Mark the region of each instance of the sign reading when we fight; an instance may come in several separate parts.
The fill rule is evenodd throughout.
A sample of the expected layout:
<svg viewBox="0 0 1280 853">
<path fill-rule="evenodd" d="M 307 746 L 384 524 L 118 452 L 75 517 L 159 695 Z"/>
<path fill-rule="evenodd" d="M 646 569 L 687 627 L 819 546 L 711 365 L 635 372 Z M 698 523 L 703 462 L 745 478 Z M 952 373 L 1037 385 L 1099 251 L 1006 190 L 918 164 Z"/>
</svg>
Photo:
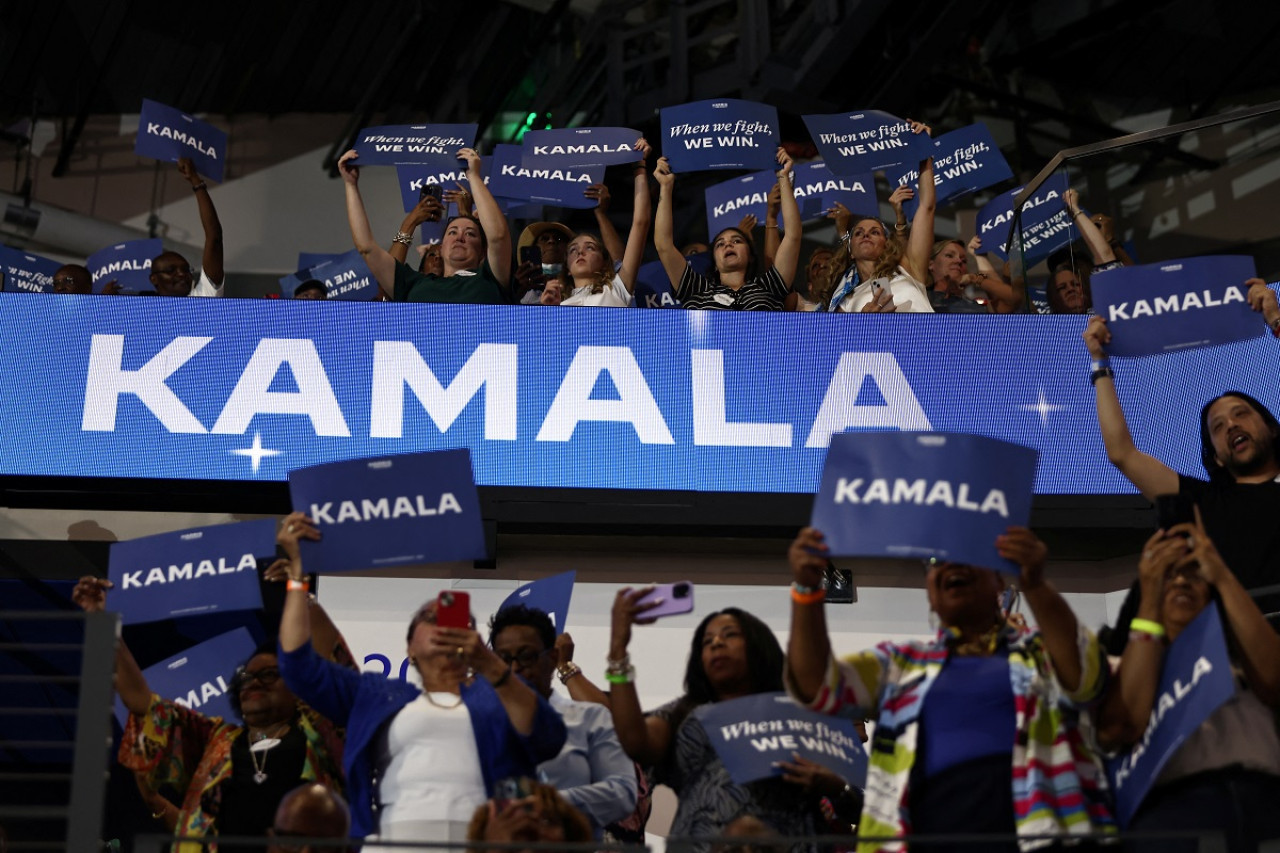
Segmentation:
<svg viewBox="0 0 1280 853">
<path fill-rule="evenodd" d="M 449 561 L 479 559 L 486 555 L 479 501 L 468 449 L 458 449 L 336 462 L 296 469 L 288 473 L 293 508 L 310 516 L 323 536 L 319 542 L 301 540 L 302 554 L 307 571 L 325 573 Z"/>
<path fill-rule="evenodd" d="M 773 106 L 745 100 L 721 99 L 690 103 L 661 109 L 662 153 L 668 160 L 673 172 L 728 169 L 762 170 L 774 168 L 779 139 L 777 110 Z"/>
<path fill-rule="evenodd" d="M 27 292 L 48 293 L 53 291 L 53 274 L 62 266 L 59 262 L 4 246 L 0 246 L 0 275 L 3 279 L 3 290 L 11 292 L 23 291 Z"/>
<path fill-rule="evenodd" d="M 381 126 L 362 129 L 353 147 L 360 154 L 355 164 L 361 166 L 378 165 L 422 164 L 445 170 L 456 167 L 458 150 L 472 145 L 477 129 L 477 124 L 432 124 L 412 126 Z"/>
<path fill-rule="evenodd" d="M 1024 266 L 1028 268 L 1045 259 L 1057 249 L 1070 243 L 1077 236 L 1069 214 L 1062 199 L 1068 186 L 1066 174 L 1060 171 L 1047 178 L 1022 208 L 1021 232 Z M 1004 260 L 1008 258 L 1007 247 L 1014 218 L 1013 203 L 1024 187 L 1018 187 L 996 197 L 981 208 L 976 221 L 978 235 L 982 241 L 982 253 L 993 253 Z"/>
<path fill-rule="evenodd" d="M 944 560 L 1017 574 L 1019 567 L 998 555 L 994 540 L 1010 526 L 1028 525 L 1038 454 L 1034 449 L 985 436 L 934 432 L 878 431 L 832 435 L 813 509 L 811 525 L 824 533 L 832 556 Z"/>
<path fill-rule="evenodd" d="M 933 154 L 934 182 L 937 189 L 937 205 L 943 205 L 963 196 L 1012 178 L 1012 172 L 985 125 L 977 123 L 941 136 L 932 142 Z M 909 168 L 889 177 L 892 185 L 918 187 L 919 177 L 918 164 L 911 164 Z M 908 220 L 912 219 L 918 206 L 917 198 L 905 200 L 903 207 Z"/>
<path fill-rule="evenodd" d="M 163 161 L 174 162 L 183 157 L 190 158 L 201 176 L 219 183 L 223 181 L 227 147 L 227 133 L 206 122 L 161 103 L 144 99 L 140 116 L 135 153 Z"/>
<path fill-rule="evenodd" d="M 262 604 L 257 571 L 257 559 L 275 555 L 275 520 L 265 519 L 167 533 L 111 544 L 108 578 L 115 585 L 108 599 L 111 608 L 120 612 L 124 625 L 190 616 L 260 608 Z"/>
<path fill-rule="evenodd" d="M 1247 303 L 1245 281 L 1255 275 L 1255 263 L 1249 256 L 1212 256 L 1183 259 L 1141 266 L 1124 267 L 1095 274 L 1090 281 L 1095 311 L 1106 320 L 1112 337 L 1107 352 L 1116 356 L 1142 356 L 1230 343 L 1263 335 L 1265 328 L 1260 315 L 1252 311 Z"/>
<path fill-rule="evenodd" d="M 932 153 L 931 141 L 927 135 L 914 133 L 910 122 L 880 111 L 866 110 L 852 113 L 806 115 L 802 117 L 827 165 L 834 174 L 850 175 L 889 169 L 904 164 L 915 166 Z"/>
<path fill-rule="evenodd" d="M 369 301 L 377 296 L 379 286 L 359 251 L 354 249 L 334 259 L 322 261 L 314 266 L 279 279 L 283 298 L 293 298 L 296 289 L 302 282 L 313 279 L 319 280 L 325 285 L 328 299 L 355 301 Z"/>
</svg>

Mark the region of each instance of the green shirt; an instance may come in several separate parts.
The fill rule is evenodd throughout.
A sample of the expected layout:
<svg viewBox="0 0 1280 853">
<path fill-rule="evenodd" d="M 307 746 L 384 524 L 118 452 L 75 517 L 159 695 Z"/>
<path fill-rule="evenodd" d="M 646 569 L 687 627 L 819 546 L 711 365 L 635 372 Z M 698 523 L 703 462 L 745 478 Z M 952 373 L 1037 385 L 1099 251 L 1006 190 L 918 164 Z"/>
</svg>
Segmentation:
<svg viewBox="0 0 1280 853">
<path fill-rule="evenodd" d="M 419 273 L 398 260 L 395 266 L 394 301 L 450 303 L 505 304 L 509 301 L 491 269 L 486 258 L 477 270 L 460 271 L 451 276 L 441 276 Z"/>
</svg>

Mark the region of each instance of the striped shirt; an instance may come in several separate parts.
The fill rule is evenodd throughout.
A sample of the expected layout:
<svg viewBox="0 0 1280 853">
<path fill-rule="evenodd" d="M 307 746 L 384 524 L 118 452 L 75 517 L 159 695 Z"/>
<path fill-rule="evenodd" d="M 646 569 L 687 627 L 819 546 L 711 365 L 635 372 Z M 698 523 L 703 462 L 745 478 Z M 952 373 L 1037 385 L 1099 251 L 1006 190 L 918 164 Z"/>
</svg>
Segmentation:
<svg viewBox="0 0 1280 853">
<path fill-rule="evenodd" d="M 1011 746 L 1013 806 L 1018 835 L 1071 835 L 1116 831 L 1107 801 L 1106 778 L 1099 758 L 1091 747 L 1091 722 L 1081 707 L 1100 698 L 1108 675 L 1105 656 L 1094 634 L 1080 625 L 1077 640 L 1082 666 L 1081 682 L 1076 691 L 1068 694 L 1054 678 L 1051 659 L 1039 634 L 1008 629 L 1005 634 L 1015 707 L 1016 736 Z M 901 838 L 910 834 L 909 779 L 917 752 L 919 716 L 929 690 L 947 661 L 946 633 L 942 632 L 932 642 L 885 643 L 841 661 L 830 657 L 825 683 L 807 707 L 834 716 L 875 719 L 876 723 L 859 832 L 860 836 Z M 859 853 L 890 853 L 905 849 L 904 842 L 860 842 Z M 1027 839 L 1019 842 L 1024 851 L 1047 845 L 1050 841 Z"/>
<path fill-rule="evenodd" d="M 685 309 L 750 310 L 783 310 L 785 298 L 791 290 L 783 281 L 775 266 L 765 273 L 747 281 L 736 291 L 694 271 L 687 263 L 676 290 L 676 297 Z"/>
</svg>

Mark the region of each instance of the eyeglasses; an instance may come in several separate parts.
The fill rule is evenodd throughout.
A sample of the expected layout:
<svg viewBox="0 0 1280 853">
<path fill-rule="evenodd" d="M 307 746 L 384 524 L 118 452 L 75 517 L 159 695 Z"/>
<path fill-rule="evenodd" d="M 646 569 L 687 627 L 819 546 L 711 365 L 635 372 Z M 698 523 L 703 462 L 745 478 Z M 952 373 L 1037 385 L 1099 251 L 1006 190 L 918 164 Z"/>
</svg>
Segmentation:
<svg viewBox="0 0 1280 853">
<path fill-rule="evenodd" d="M 531 669 L 548 650 L 538 651 L 531 649 L 525 649 L 514 655 L 504 652 L 496 652 L 500 659 L 509 665 L 517 666 L 523 670 Z"/>
<path fill-rule="evenodd" d="M 281 676 L 278 667 L 266 667 L 252 672 L 243 668 L 237 670 L 232 680 L 232 687 L 236 692 L 247 688 L 252 682 L 256 681 L 264 687 L 269 687 L 278 682 Z"/>
<path fill-rule="evenodd" d="M 152 272 L 158 275 L 169 276 L 179 275 L 184 273 L 189 276 L 194 275 L 190 265 L 184 265 L 165 267 L 153 267 Z"/>
<path fill-rule="evenodd" d="M 76 282 L 76 278 L 69 276 L 63 276 L 65 277 L 53 278 L 52 280 L 52 284 L 57 285 L 75 286 Z"/>
</svg>

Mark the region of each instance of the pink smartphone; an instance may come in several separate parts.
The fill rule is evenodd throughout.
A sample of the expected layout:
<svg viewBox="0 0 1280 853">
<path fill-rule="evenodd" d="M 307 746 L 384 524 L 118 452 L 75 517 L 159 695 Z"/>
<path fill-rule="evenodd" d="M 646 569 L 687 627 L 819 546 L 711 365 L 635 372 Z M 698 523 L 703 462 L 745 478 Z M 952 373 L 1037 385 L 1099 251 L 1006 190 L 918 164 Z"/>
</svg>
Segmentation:
<svg viewBox="0 0 1280 853">
<path fill-rule="evenodd" d="M 640 615 L 640 618 L 649 619 L 692 612 L 694 604 L 693 583 L 686 581 L 672 583 L 657 585 L 652 591 L 636 603 L 641 604 L 661 599 L 662 603 Z"/>
<path fill-rule="evenodd" d="M 436 625 L 440 627 L 459 628 L 470 628 L 470 622 L 471 616 L 469 602 L 469 593 L 460 591 L 447 590 L 439 593 L 437 601 L 436 620 Z"/>
</svg>

